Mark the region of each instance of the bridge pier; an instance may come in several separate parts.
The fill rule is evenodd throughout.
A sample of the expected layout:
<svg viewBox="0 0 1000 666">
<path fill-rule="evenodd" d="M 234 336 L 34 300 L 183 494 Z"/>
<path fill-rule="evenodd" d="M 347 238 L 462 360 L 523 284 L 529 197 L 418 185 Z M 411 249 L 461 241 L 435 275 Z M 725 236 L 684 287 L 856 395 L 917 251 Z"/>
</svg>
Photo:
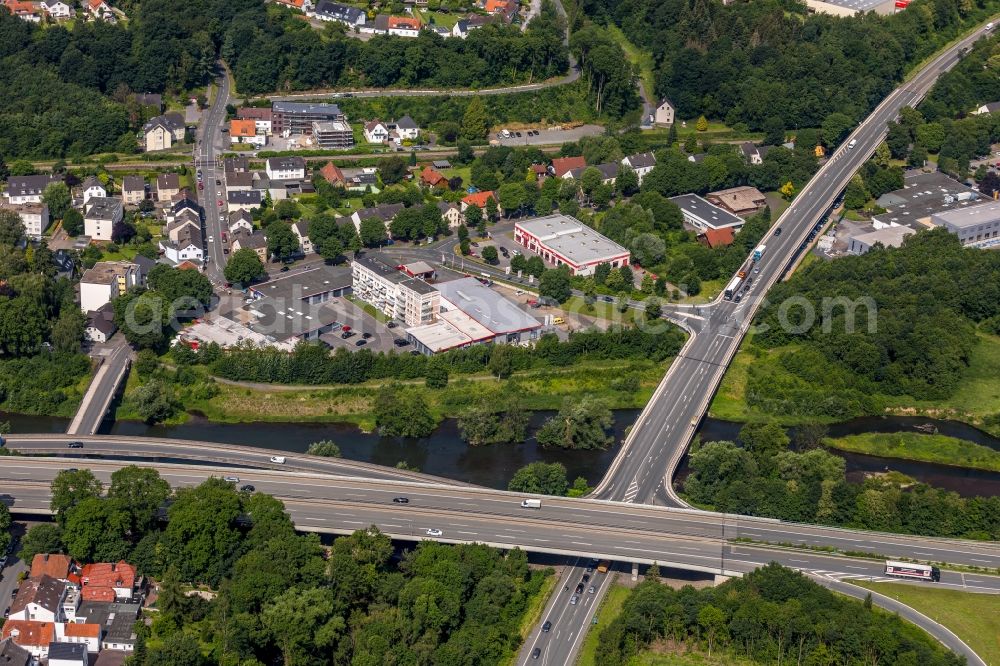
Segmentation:
<svg viewBox="0 0 1000 666">
<path fill-rule="evenodd" d="M 637 562 L 633 562 L 632 564 L 631 581 L 638 581 L 639 564 Z"/>
</svg>

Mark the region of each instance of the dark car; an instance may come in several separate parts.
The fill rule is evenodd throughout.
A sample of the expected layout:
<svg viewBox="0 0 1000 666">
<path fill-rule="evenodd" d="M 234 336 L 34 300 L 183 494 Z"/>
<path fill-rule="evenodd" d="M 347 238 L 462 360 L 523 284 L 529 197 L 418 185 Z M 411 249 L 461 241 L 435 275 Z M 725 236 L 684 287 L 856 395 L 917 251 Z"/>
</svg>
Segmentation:
<svg viewBox="0 0 1000 666">
<path fill-rule="evenodd" d="M 359 339 L 355 344 L 357 347 L 361 347 L 367 345 L 367 340 L 363 339 Z"/>
<path fill-rule="evenodd" d="M 290 266 L 284 265 L 280 268 L 280 272 L 285 272 L 289 271 L 289 267 Z"/>
<path fill-rule="evenodd" d="M 551 629 L 552 625 L 552 621 L 547 621 L 543 624 L 542 628 L 542 632 L 544 633 L 548 633 Z"/>
<path fill-rule="evenodd" d="M 611 296 L 603 296 L 602 295 L 601 300 L 609 303 L 613 303 L 615 299 Z"/>
<path fill-rule="evenodd" d="M 72 449 L 76 449 L 83 448 L 84 446 L 82 442 L 78 441 L 72 441 L 67 444 L 67 447 Z"/>
<path fill-rule="evenodd" d="M 773 235 L 776 237 L 781 235 L 782 229 L 783 228 L 779 227 L 777 228 L 776 228 Z"/>
<path fill-rule="evenodd" d="M 241 486 L 240 490 L 244 492 L 253 492 L 255 491 L 255 487 L 253 485 L 249 484 L 244 484 L 246 485 Z"/>
<path fill-rule="evenodd" d="M 409 342 L 409 341 L 405 339 L 396 339 L 393 344 L 398 347 L 408 346 Z"/>
<path fill-rule="evenodd" d="M 395 497 L 394 499 L 393 497 L 393 502 L 399 504 L 408 504 L 410 500 L 406 497 Z"/>
<path fill-rule="evenodd" d="M 390 329 L 395 329 L 398 325 L 395 321 L 390 321 L 386 323 L 386 327 Z"/>
<path fill-rule="evenodd" d="M 342 332 L 340 337 L 343 339 L 348 339 L 354 336 L 355 334 L 354 332 L 347 330 L 346 330 Z"/>
<path fill-rule="evenodd" d="M 582 593 L 584 589 L 584 585 L 583 583 L 579 583 L 576 587 L 576 593 L 578 594 Z"/>
<path fill-rule="evenodd" d="M 541 648 L 537 647 L 532 651 L 532 659 L 537 660 L 540 656 L 541 652 Z"/>
<path fill-rule="evenodd" d="M 591 577 L 590 576 L 589 574 L 585 573 L 582 577 L 582 582 L 585 583 L 589 581 Z"/>
<path fill-rule="evenodd" d="M 368 332 L 366 332 L 362 334 L 362 338 L 367 339 L 365 340 L 372 338 L 373 336 L 374 335 Z"/>
<path fill-rule="evenodd" d="M 217 178 L 215 182 L 217 186 L 221 185 L 221 180 Z"/>
</svg>

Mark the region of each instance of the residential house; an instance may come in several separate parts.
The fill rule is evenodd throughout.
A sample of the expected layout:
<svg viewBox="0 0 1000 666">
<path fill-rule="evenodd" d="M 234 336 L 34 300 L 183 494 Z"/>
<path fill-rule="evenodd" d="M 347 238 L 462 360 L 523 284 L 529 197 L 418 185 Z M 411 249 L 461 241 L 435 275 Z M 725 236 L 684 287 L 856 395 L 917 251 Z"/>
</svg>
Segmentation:
<svg viewBox="0 0 1000 666">
<path fill-rule="evenodd" d="M 49 622 L 9 619 L 4 623 L 0 639 L 5 640 L 9 639 L 26 651 L 36 660 L 43 660 L 47 658 L 49 646 L 53 641 L 55 636 L 55 623 Z"/>
<path fill-rule="evenodd" d="M 687 194 L 669 198 L 681 209 L 684 221 L 701 233 L 709 229 L 719 229 L 730 226 L 734 232 L 742 228 L 744 220 L 736 215 L 707 201 L 703 198 L 695 194 Z"/>
<path fill-rule="evenodd" d="M 48 576 L 60 580 L 68 581 L 73 568 L 73 564 L 72 560 L 68 555 L 58 554 L 38 553 L 33 556 L 29 573 L 29 578 L 34 579 L 39 579 L 43 576 Z"/>
<path fill-rule="evenodd" d="M 111 8 L 105 0 L 88 0 L 88 10 L 93 18 L 113 22 L 115 21 L 115 15 Z"/>
<path fill-rule="evenodd" d="M 263 263 L 267 261 L 267 240 L 265 235 L 259 231 L 255 231 L 251 233 L 245 231 L 241 231 L 233 234 L 232 241 L 232 250 L 235 252 L 245 248 L 253 249 Z"/>
<path fill-rule="evenodd" d="M 303 157 L 293 156 L 289 157 L 274 157 L 266 159 L 265 172 L 268 178 L 272 180 L 303 180 L 306 176 L 306 166 Z"/>
<path fill-rule="evenodd" d="M 359 8 L 327 0 L 320 0 L 316 5 L 314 12 L 314 18 L 324 21 L 333 21 L 342 23 L 350 27 L 361 27 L 366 21 L 366 15 L 364 11 Z"/>
<path fill-rule="evenodd" d="M 375 16 L 374 21 L 369 21 L 365 23 L 357 28 L 358 31 L 365 34 L 377 34 L 384 35 L 388 34 L 389 15 L 383 14 L 379 14 Z"/>
<path fill-rule="evenodd" d="M 724 227 L 717 229 L 707 228 L 697 236 L 698 241 L 710 248 L 714 248 L 731 245 L 734 240 L 735 235 L 732 227 Z"/>
<path fill-rule="evenodd" d="M 84 272 L 80 282 L 80 292 L 81 310 L 85 313 L 97 310 L 114 298 L 124 294 L 130 289 L 142 284 L 142 274 L 139 266 L 134 263 L 122 261 L 103 261 L 97 263 L 91 268 Z"/>
<path fill-rule="evenodd" d="M 416 140 L 419 136 L 420 131 L 419 127 L 409 115 L 405 115 L 397 121 L 391 121 L 387 126 L 390 137 L 394 139 L 397 144 L 403 141 L 408 141 Z"/>
<path fill-rule="evenodd" d="M 229 131 L 231 144 L 246 144 L 251 145 L 257 148 L 263 148 L 266 143 L 266 135 L 258 133 L 256 121 L 249 119 L 244 120 L 238 119 L 232 119 L 230 123 Z"/>
<path fill-rule="evenodd" d="M 261 207 L 263 199 L 262 193 L 258 190 L 253 190 L 249 191 L 236 191 L 227 193 L 227 203 L 229 211 L 240 210 L 250 211 Z"/>
<path fill-rule="evenodd" d="M 137 635 L 134 629 L 135 624 L 139 617 L 141 604 L 137 603 L 83 601 L 76 612 L 76 621 L 82 621 L 86 624 L 97 626 L 101 628 L 101 655 L 114 651 L 119 651 L 123 655 L 134 650 Z"/>
<path fill-rule="evenodd" d="M 43 574 L 40 578 L 30 578 L 21 584 L 14 599 L 11 604 L 9 618 L 15 620 L 23 620 L 45 622 L 62 622 L 62 604 L 67 592 L 67 582 Z"/>
<path fill-rule="evenodd" d="M 113 335 L 117 329 L 114 320 L 114 311 L 110 301 L 94 311 L 88 312 L 84 333 L 84 338 L 89 341 L 96 343 L 106 343 Z"/>
<path fill-rule="evenodd" d="M 390 16 L 388 20 L 388 34 L 403 37 L 416 37 L 418 36 L 422 26 L 420 19 L 416 17 Z"/>
<path fill-rule="evenodd" d="M 297 9 L 305 13 L 310 14 L 312 11 L 313 6 L 311 0 L 274 0 L 277 2 L 294 9 Z"/>
<path fill-rule="evenodd" d="M 185 134 L 185 125 L 183 116 L 179 113 L 173 112 L 151 118 L 143 127 L 144 144 L 146 152 L 168 149 L 175 144 L 183 141 Z"/>
<path fill-rule="evenodd" d="M 249 164 L 249 159 L 245 156 L 232 156 L 224 158 L 224 169 L 227 179 L 231 173 L 246 173 L 250 171 Z"/>
<path fill-rule="evenodd" d="M 253 120 L 258 134 L 265 135 L 271 135 L 273 126 L 273 112 L 271 108 L 265 107 L 241 107 L 237 109 L 236 118 L 242 120 Z"/>
<path fill-rule="evenodd" d="M 627 156 L 622 159 L 622 164 L 628 166 L 637 174 L 640 185 L 643 179 L 656 165 L 656 160 L 654 152 L 646 152 Z"/>
<path fill-rule="evenodd" d="M 253 229 L 253 220 L 251 214 L 245 210 L 230 211 L 228 222 L 228 228 L 231 234 L 234 234 L 241 230 L 252 233 Z"/>
<path fill-rule="evenodd" d="M 586 159 L 582 156 L 556 158 L 552 160 L 551 171 L 556 178 L 562 178 L 569 172 L 574 169 L 580 169 L 586 167 Z"/>
<path fill-rule="evenodd" d="M 421 183 L 431 188 L 438 187 L 447 188 L 448 184 L 448 179 L 442 174 L 429 166 L 425 166 L 420 175 L 420 179 Z"/>
<path fill-rule="evenodd" d="M 200 226 L 201 212 L 200 206 L 189 190 L 184 189 L 174 196 L 169 206 L 164 212 L 165 219 L 169 224 L 182 217 L 187 216 L 192 218 L 196 224 Z"/>
<path fill-rule="evenodd" d="M 751 142 L 744 142 L 740 144 L 740 150 L 747 164 L 752 165 L 761 165 L 763 162 L 763 154 L 757 146 Z"/>
<path fill-rule="evenodd" d="M 352 127 L 346 121 L 313 121 L 312 126 L 312 135 L 316 146 L 322 149 L 346 149 L 354 146 L 354 137 Z"/>
<path fill-rule="evenodd" d="M 652 122 L 657 125 L 672 125 L 675 121 L 675 108 L 670 101 L 664 98 L 658 102 L 653 113 Z"/>
<path fill-rule="evenodd" d="M 971 112 L 974 115 L 989 115 L 995 113 L 1000 110 L 1000 102 L 993 102 L 981 105 Z"/>
<path fill-rule="evenodd" d="M 251 172 L 228 173 L 225 182 L 225 186 L 227 194 L 230 192 L 243 191 L 249 191 L 255 189 L 254 184 L 254 174 Z"/>
<path fill-rule="evenodd" d="M 123 205 L 121 199 L 95 196 L 90 199 L 84 206 L 84 233 L 93 240 L 108 241 L 112 239 L 113 226 L 123 220 Z"/>
<path fill-rule="evenodd" d="M 496 200 L 496 194 L 492 191 L 482 191 L 480 192 L 472 193 L 463 198 L 461 202 L 461 211 L 464 215 L 471 205 L 476 205 L 481 209 L 485 210 L 487 203 L 490 199 Z"/>
<path fill-rule="evenodd" d="M 291 229 L 297 238 L 301 249 L 304 254 L 310 254 L 316 251 L 309 237 L 309 220 L 300 219 L 291 224 Z"/>
<path fill-rule="evenodd" d="M 381 204 L 371 208 L 360 209 L 354 212 L 351 218 L 353 220 L 356 230 L 360 233 L 361 223 L 367 219 L 376 218 L 382 221 L 385 225 L 387 231 L 389 231 L 391 223 L 397 214 L 404 209 L 404 204 Z"/>
<path fill-rule="evenodd" d="M 84 206 L 93 197 L 107 197 L 107 189 L 96 177 L 90 176 L 82 183 L 81 187 Z"/>
<path fill-rule="evenodd" d="M 55 635 L 54 644 L 67 644 L 80 646 L 90 653 L 96 654 L 100 651 L 102 631 L 101 625 L 79 622 L 67 622 L 65 623 L 56 623 L 54 627 Z"/>
<path fill-rule="evenodd" d="M 380 191 L 378 185 L 377 169 L 373 167 L 366 167 L 360 171 L 356 171 L 350 175 L 345 174 L 346 181 L 346 190 L 353 191 L 365 192 L 370 190 L 373 194 Z"/>
<path fill-rule="evenodd" d="M 40 6 L 34 2 L 27 0 L 3 0 L 2 5 L 14 16 L 26 21 L 33 23 L 40 23 L 42 16 L 40 10 Z"/>
<path fill-rule="evenodd" d="M 756 188 L 748 186 L 741 186 L 708 193 L 705 198 L 711 203 L 739 216 L 744 217 L 761 213 L 767 206 L 766 196 Z"/>
<path fill-rule="evenodd" d="M 4 195 L 10 204 L 42 203 L 42 197 L 45 190 L 50 184 L 63 181 L 62 176 L 48 175 L 33 175 L 31 176 L 12 176 L 8 178 L 7 185 Z"/>
<path fill-rule="evenodd" d="M 48 666 L 88 666 L 88 653 L 87 646 L 82 644 L 64 643 L 54 642 L 50 644 L 48 652 Z"/>
<path fill-rule="evenodd" d="M 143 177 L 131 175 L 123 177 L 122 190 L 122 196 L 125 204 L 136 206 L 142 202 L 146 197 L 146 184 Z"/>
<path fill-rule="evenodd" d="M 184 224 L 171 231 L 170 237 L 160 240 L 159 246 L 166 259 L 176 265 L 188 261 L 201 263 L 204 259 L 204 240 L 200 226 L 189 224 Z"/>
<path fill-rule="evenodd" d="M 486 13 L 499 16 L 509 23 L 515 18 L 519 9 L 517 0 L 487 0 L 484 6 Z"/>
<path fill-rule="evenodd" d="M 456 228 L 465 223 L 465 217 L 459 206 L 453 203 L 443 201 L 439 201 L 437 205 L 443 219 L 447 221 L 449 228 Z"/>
<path fill-rule="evenodd" d="M 72 279 L 74 275 L 76 265 L 72 254 L 67 249 L 59 249 L 52 253 L 52 262 L 56 269 L 56 273 L 55 278 L 64 277 L 68 279 Z"/>
<path fill-rule="evenodd" d="M 537 163 L 533 163 L 530 168 L 536 182 L 542 182 L 548 177 L 549 173 L 547 165 Z"/>
<path fill-rule="evenodd" d="M 155 93 L 134 93 L 133 97 L 137 105 L 153 115 L 157 115 L 162 113 L 163 109 L 162 95 Z"/>
<path fill-rule="evenodd" d="M 61 0 L 42 0 L 39 5 L 45 13 L 55 21 L 65 20 L 75 16 L 76 12 L 74 8 Z"/>
<path fill-rule="evenodd" d="M 465 40 L 471 32 L 497 21 L 497 17 L 493 15 L 486 16 L 478 15 L 469 15 L 468 17 L 458 20 L 452 28 L 451 35 Z"/>
<path fill-rule="evenodd" d="M 331 162 L 329 162 L 321 168 L 320 173 L 325 180 L 331 185 L 338 186 L 336 185 L 344 186 L 346 182 L 344 175 L 338 167 Z"/>
<path fill-rule="evenodd" d="M 12 211 L 17 214 L 20 218 L 27 236 L 36 239 L 40 238 L 45 230 L 48 226 L 50 219 L 48 207 L 45 203 L 8 204 L 5 202 L 0 202 L 0 209 Z"/>
<path fill-rule="evenodd" d="M 95 563 L 84 565 L 81 570 L 80 575 L 81 594 L 84 601 L 129 601 L 138 593 L 140 578 L 137 573 L 137 568 L 123 560 L 116 563 Z"/>
<path fill-rule="evenodd" d="M 389 133 L 386 125 L 380 121 L 376 119 L 365 124 L 363 132 L 366 139 L 369 143 L 383 143 L 387 141 Z"/>
<path fill-rule="evenodd" d="M 600 172 L 603 184 L 614 184 L 616 180 L 620 166 L 618 162 L 611 162 L 597 165 L 593 167 L 585 167 L 574 169 L 564 174 L 563 178 L 571 178 L 577 180 L 581 179 L 584 172 L 589 168 L 593 168 Z"/>
<path fill-rule="evenodd" d="M 0 663 L 4 666 L 30 666 L 32 660 L 32 656 L 27 650 L 17 645 L 12 639 L 8 638 L 0 641 Z"/>
<path fill-rule="evenodd" d="M 157 199 L 161 202 L 170 202 L 180 191 L 180 184 L 179 175 L 172 173 L 166 173 L 157 175 L 156 185 Z"/>
</svg>

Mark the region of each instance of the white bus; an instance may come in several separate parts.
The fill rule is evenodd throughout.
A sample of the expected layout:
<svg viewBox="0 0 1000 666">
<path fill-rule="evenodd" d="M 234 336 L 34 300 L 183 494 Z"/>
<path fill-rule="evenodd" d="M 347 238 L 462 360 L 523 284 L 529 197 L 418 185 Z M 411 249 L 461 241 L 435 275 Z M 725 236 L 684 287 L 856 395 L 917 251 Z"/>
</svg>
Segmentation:
<svg viewBox="0 0 1000 666">
<path fill-rule="evenodd" d="M 940 570 L 936 567 L 918 564 L 893 561 L 886 561 L 884 571 L 885 575 L 903 578 L 924 580 L 936 582 L 940 582 Z"/>
</svg>

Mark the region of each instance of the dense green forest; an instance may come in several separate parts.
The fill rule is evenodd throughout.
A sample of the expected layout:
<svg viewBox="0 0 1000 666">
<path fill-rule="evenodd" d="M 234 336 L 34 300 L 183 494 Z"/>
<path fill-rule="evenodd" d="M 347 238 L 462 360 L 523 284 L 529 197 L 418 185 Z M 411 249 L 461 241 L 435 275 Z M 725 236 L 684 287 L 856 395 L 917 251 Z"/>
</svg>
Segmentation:
<svg viewBox="0 0 1000 666">
<path fill-rule="evenodd" d="M 763 351 L 794 345 L 776 356 L 781 372 L 771 363 L 751 363 L 745 398 L 751 408 L 772 414 L 844 418 L 881 412 L 885 396 L 906 396 L 919 400 L 945 399 L 955 391 L 968 365 L 970 352 L 977 343 L 976 325 L 995 331 L 1000 313 L 1000 254 L 962 247 L 955 236 L 942 229 L 911 235 L 899 249 L 877 249 L 862 256 L 815 263 L 774 287 L 757 320 L 758 328 L 749 349 Z M 792 297 L 809 307 L 783 305 Z M 812 325 L 804 325 L 810 313 L 817 318 Z"/>
<path fill-rule="evenodd" d="M 129 467 L 114 472 L 106 489 L 88 470 L 61 472 L 52 483 L 52 504 L 58 523 L 36 525 L 24 537 L 22 557 L 29 560 L 36 552 L 65 552 L 82 562 L 128 560 L 161 584 L 151 626 L 142 625 L 132 663 L 136 666 L 259 666 L 263 664 L 341 664 L 355 666 L 418 664 L 485 666 L 505 663 L 521 644 L 520 625 L 530 598 L 538 593 L 549 571 L 530 570 L 523 550 L 504 552 L 480 545 L 451 546 L 428 542 L 397 554 L 390 539 L 373 527 L 336 539 L 326 548 L 315 534 L 298 535 L 282 503 L 268 495 L 238 491 L 217 477 L 174 493 L 155 470 Z M 208 585 L 218 593 L 211 601 L 183 594 L 187 584 Z M 166 525 L 156 520 L 159 507 L 170 499 Z"/>
<path fill-rule="evenodd" d="M 697 590 L 689 586 L 675 591 L 649 576 L 628 595 L 616 620 L 601 630 L 595 661 L 602 666 L 622 666 L 639 663 L 632 658 L 655 643 L 683 650 L 692 648 L 723 655 L 736 655 L 763 664 L 891 664 L 897 666 L 957 666 L 965 661 L 945 649 L 926 634 L 897 617 L 863 603 L 837 595 L 797 573 L 774 563 L 715 587 Z"/>
<path fill-rule="evenodd" d="M 55 279 L 56 271 L 51 252 L 44 243 L 37 246 L 25 245 L 24 226 L 16 212 L 0 209 L 0 409 L 17 413 L 67 415 L 81 396 L 76 384 L 91 370 L 89 360 L 79 352 L 83 337 L 84 319 L 76 303 L 73 284 L 66 278 Z"/>
<path fill-rule="evenodd" d="M 551 2 L 545 2 L 539 15 L 531 21 L 524 32 L 517 26 L 491 25 L 472 32 L 467 39 L 447 38 L 425 31 L 415 39 L 402 39 L 391 36 L 377 36 L 365 42 L 345 36 L 336 29 L 321 33 L 289 12 L 274 8 L 263 14 L 257 9 L 240 13 L 226 31 L 221 54 L 233 70 L 239 92 L 253 94 L 278 90 L 308 89 L 340 85 L 378 87 L 409 86 L 456 87 L 480 87 L 531 80 L 538 81 L 566 72 L 568 65 L 567 51 L 563 41 L 566 26 Z"/>
<path fill-rule="evenodd" d="M 786 0 L 724 4 L 707 0 L 582 0 L 583 10 L 597 22 L 616 22 L 634 44 L 653 52 L 657 95 L 671 99 L 681 118 L 707 117 L 723 119 L 731 126 L 743 124 L 752 129 L 823 127 L 826 144 L 838 143 L 845 120 L 848 128 L 859 120 L 900 81 L 906 70 L 958 35 L 964 28 L 983 21 L 997 9 L 997 3 L 986 0 L 914 0 L 905 11 L 885 17 L 870 13 L 844 19 L 808 11 L 803 3 Z"/>
<path fill-rule="evenodd" d="M 777 518 L 801 522 L 855 527 L 882 531 L 1000 541 L 1000 497 L 964 497 L 893 475 L 869 477 L 859 484 L 845 480 L 845 459 L 815 446 L 816 442 L 799 441 L 800 451 L 788 451 L 789 438 L 778 424 L 754 424 L 744 426 L 739 436 L 741 446 L 725 441 L 694 445 L 688 462 L 692 472 L 683 483 L 684 493 L 695 503 L 711 506 L 720 511 Z"/>
</svg>

